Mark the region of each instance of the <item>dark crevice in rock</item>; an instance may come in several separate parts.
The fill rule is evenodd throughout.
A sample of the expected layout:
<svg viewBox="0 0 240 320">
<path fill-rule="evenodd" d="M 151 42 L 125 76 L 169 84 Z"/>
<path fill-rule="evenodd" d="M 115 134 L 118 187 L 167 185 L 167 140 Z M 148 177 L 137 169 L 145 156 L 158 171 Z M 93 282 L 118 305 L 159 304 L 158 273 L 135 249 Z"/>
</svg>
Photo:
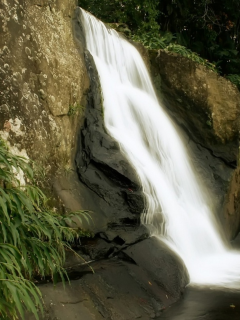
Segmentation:
<svg viewBox="0 0 240 320">
<path fill-rule="evenodd" d="M 114 238 L 113 240 L 114 244 L 115 242 L 116 244 L 121 246 L 125 244 L 125 241 L 120 237 L 118 236 Z"/>
<path fill-rule="evenodd" d="M 119 219 L 119 221 L 117 224 L 116 222 L 108 223 L 108 228 L 111 230 L 122 230 L 122 229 L 126 231 L 129 230 L 129 231 L 133 231 L 135 230 L 137 225 L 139 225 L 140 221 L 140 219 L 134 218 L 136 219 L 122 218 L 124 219 Z M 129 224 L 129 221 L 131 221 L 131 224 Z"/>
<path fill-rule="evenodd" d="M 124 218 L 122 219 L 121 220 L 121 221 L 125 226 L 129 226 L 130 227 L 138 225 L 140 221 L 140 219 L 138 218 L 133 219 L 129 218 Z"/>
<path fill-rule="evenodd" d="M 122 250 L 117 253 L 118 258 L 124 261 L 127 261 L 128 262 L 136 265 L 136 262 L 128 255 L 123 251 Z"/>
<path fill-rule="evenodd" d="M 107 203 L 109 204 L 109 203 L 102 194 L 100 194 L 98 190 L 98 186 L 93 184 L 89 183 L 88 182 L 85 178 L 84 180 L 84 175 L 79 173 L 78 171 L 78 176 L 80 181 L 88 188 L 92 191 L 99 197 Z M 98 174 L 96 171 L 96 175 Z"/>
<path fill-rule="evenodd" d="M 92 272 L 89 268 L 89 271 L 84 271 L 72 270 L 68 270 L 67 274 L 70 281 L 78 280 L 83 278 L 85 276 L 89 274 L 92 274 Z M 74 270 L 77 267 L 73 267 Z"/>
</svg>

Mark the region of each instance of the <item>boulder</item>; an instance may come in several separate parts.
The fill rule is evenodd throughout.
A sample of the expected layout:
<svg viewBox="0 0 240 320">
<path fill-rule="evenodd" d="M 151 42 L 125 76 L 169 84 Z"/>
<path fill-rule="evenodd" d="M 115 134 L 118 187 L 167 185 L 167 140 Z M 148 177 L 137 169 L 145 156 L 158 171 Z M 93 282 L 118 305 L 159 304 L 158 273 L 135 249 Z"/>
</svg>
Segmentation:
<svg viewBox="0 0 240 320">
<path fill-rule="evenodd" d="M 129 258 L 141 268 L 147 272 L 151 281 L 155 282 L 158 286 L 164 289 L 169 299 L 176 299 L 176 300 L 180 297 L 189 281 L 189 277 L 188 272 L 184 263 L 182 259 L 175 253 L 163 242 L 159 238 L 155 237 L 152 237 L 137 243 L 127 248 L 123 251 Z"/>
</svg>

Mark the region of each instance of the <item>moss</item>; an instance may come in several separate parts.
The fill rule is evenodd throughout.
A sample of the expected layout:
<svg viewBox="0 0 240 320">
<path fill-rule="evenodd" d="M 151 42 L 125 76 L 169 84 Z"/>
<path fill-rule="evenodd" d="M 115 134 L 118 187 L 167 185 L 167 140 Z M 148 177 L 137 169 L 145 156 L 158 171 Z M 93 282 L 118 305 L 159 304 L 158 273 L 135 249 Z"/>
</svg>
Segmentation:
<svg viewBox="0 0 240 320">
<path fill-rule="evenodd" d="M 82 112 L 84 109 L 84 107 L 82 105 L 78 104 L 74 105 L 70 105 L 69 107 L 69 110 L 67 115 L 69 116 L 73 116 L 77 114 L 78 112 Z"/>
</svg>

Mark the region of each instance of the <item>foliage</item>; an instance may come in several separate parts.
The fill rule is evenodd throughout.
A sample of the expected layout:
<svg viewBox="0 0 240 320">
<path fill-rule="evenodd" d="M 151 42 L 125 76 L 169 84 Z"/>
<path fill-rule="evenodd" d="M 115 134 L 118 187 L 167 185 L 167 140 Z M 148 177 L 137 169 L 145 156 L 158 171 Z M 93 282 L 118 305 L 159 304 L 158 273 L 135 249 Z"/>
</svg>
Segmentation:
<svg viewBox="0 0 240 320">
<path fill-rule="evenodd" d="M 227 80 L 228 79 L 234 84 L 238 87 L 239 91 L 240 89 L 240 75 L 238 74 L 230 74 L 227 76 Z"/>
<path fill-rule="evenodd" d="M 145 32 L 159 29 L 157 21 L 158 12 L 157 7 L 158 3 L 154 0 L 100 0 L 80 0 L 79 5 L 93 14 L 105 22 L 116 23 L 127 23 L 131 30 L 136 31 L 140 29 Z"/>
<path fill-rule="evenodd" d="M 221 70 L 222 74 L 234 73 L 238 73 L 240 64 L 239 51 L 239 43 L 240 37 L 239 33 L 240 15 L 240 2 L 237 0 L 201 0 L 197 1 L 189 0 L 178 0 L 170 1 L 158 0 L 159 5 L 158 9 L 162 14 L 158 22 L 161 24 L 161 29 L 170 31 L 176 34 L 178 44 L 185 46 L 211 62 L 216 61 Z"/>
<path fill-rule="evenodd" d="M 133 35 L 132 38 L 135 41 L 141 42 L 146 48 L 151 49 L 165 49 L 170 43 L 174 38 L 175 37 L 171 34 L 173 33 L 166 32 L 161 34 L 161 35 L 154 32 L 155 33 L 148 32 L 150 33 L 141 33 Z"/>
<path fill-rule="evenodd" d="M 26 159 L 12 154 L 8 151 L 6 145 L 0 140 L 0 248 L 0 309 L 1 319 L 18 319 L 18 314 L 24 319 L 24 310 L 30 310 L 38 320 L 37 311 L 43 311 L 40 291 L 34 284 L 33 279 L 35 276 L 44 277 L 50 275 L 54 283 L 60 278 L 64 281 L 67 277 L 66 271 L 64 270 L 63 265 L 65 258 L 65 249 L 70 247 L 70 243 L 75 239 L 82 235 L 89 235 L 77 228 L 74 222 L 76 218 L 82 223 L 82 218 L 89 219 L 89 212 L 76 212 L 65 216 L 61 216 L 49 209 L 46 204 L 47 199 L 40 189 L 30 183 L 33 181 L 33 172 Z M 20 184 L 19 177 L 23 176 L 28 181 L 27 185 Z"/>
<path fill-rule="evenodd" d="M 92 13 L 105 22 L 111 22 L 124 23 L 128 25 L 132 32 L 133 38 L 144 43 L 144 45 L 150 48 L 163 48 L 166 43 L 165 39 L 161 38 L 163 33 L 168 33 L 174 35 L 173 42 L 185 47 L 195 52 L 204 59 L 212 63 L 216 64 L 217 69 L 220 70 L 222 75 L 235 74 L 240 74 L 240 0 L 234 0 L 149 0 L 79 0 L 79 5 Z M 159 38 L 159 31 L 161 35 Z"/>
</svg>

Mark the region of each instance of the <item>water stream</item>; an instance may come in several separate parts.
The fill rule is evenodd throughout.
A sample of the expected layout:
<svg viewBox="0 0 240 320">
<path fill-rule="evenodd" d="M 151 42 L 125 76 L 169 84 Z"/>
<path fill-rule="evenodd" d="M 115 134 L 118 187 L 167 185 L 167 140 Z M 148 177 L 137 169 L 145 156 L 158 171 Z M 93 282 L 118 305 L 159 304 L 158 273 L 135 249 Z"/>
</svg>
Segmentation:
<svg viewBox="0 0 240 320">
<path fill-rule="evenodd" d="M 191 283 L 240 288 L 240 256 L 237 252 L 231 251 L 220 235 L 219 227 L 209 206 L 209 201 L 201 189 L 190 163 L 184 146 L 174 125 L 159 103 L 153 88 L 148 72 L 142 59 L 136 48 L 123 38 L 115 30 L 107 29 L 105 25 L 87 12 L 82 9 L 82 22 L 85 34 L 87 48 L 93 57 L 99 74 L 103 97 L 105 126 L 111 136 L 119 142 L 121 149 L 136 170 L 142 185 L 146 200 L 146 210 L 142 215 L 142 223 L 154 225 L 154 234 L 160 237 L 182 257 L 189 271 Z"/>
</svg>

